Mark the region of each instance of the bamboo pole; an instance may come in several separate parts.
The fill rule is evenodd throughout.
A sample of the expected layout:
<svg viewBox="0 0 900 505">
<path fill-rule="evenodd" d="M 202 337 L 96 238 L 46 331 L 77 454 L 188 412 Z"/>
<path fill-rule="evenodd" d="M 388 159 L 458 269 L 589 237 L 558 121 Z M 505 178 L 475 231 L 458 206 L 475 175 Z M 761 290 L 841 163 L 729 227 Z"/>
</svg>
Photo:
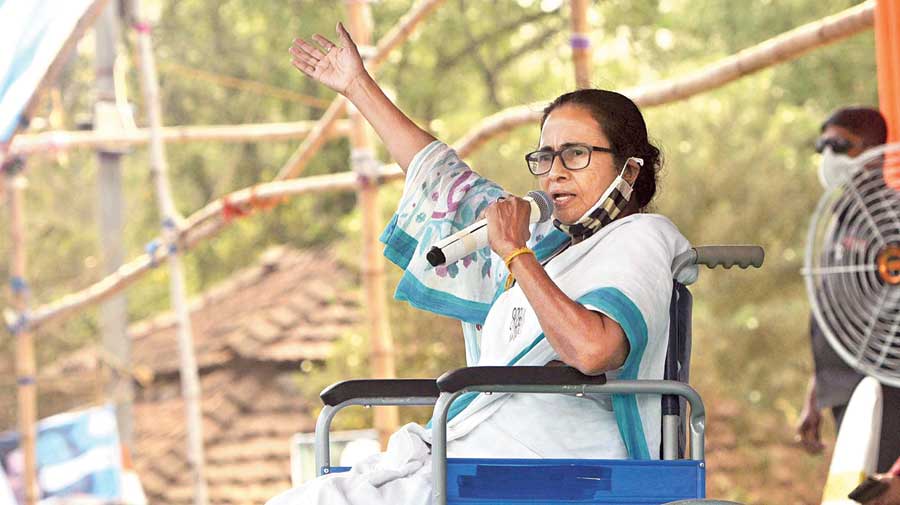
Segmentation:
<svg viewBox="0 0 900 505">
<path fill-rule="evenodd" d="M 572 48 L 576 87 L 580 89 L 589 88 L 591 85 L 591 62 L 592 58 L 591 43 L 589 33 L 588 14 L 589 0 L 571 0 L 571 21 L 572 31 L 570 42 Z"/>
<path fill-rule="evenodd" d="M 208 491 L 205 476 L 205 462 L 203 446 L 201 395 L 196 360 L 194 353 L 190 319 L 181 253 L 176 246 L 168 255 L 171 303 L 178 322 L 178 342 L 180 362 L 180 374 L 182 393 L 185 405 L 187 432 L 187 455 L 193 487 L 193 505 L 208 505 Z M 162 123 L 158 84 L 149 27 L 142 13 L 140 0 L 134 0 L 134 6 L 140 21 L 136 24 L 140 54 L 140 70 L 143 93 L 151 132 L 150 152 L 151 174 L 155 187 L 163 226 L 162 234 L 168 243 L 175 244 L 180 232 L 178 228 L 182 219 L 178 212 L 173 199 L 168 179 L 164 148 L 160 133 Z"/>
<path fill-rule="evenodd" d="M 339 95 L 334 99 L 313 130 L 279 171 L 275 180 L 281 180 L 297 177 L 305 168 L 309 161 L 324 143 L 324 138 L 329 132 L 332 126 L 344 111 L 347 104 L 347 99 Z M 422 21 L 445 0 L 420 0 L 379 42 L 372 57 L 367 60 L 367 69 L 374 73 L 386 59 L 392 50 L 409 38 L 418 24 Z"/>
<path fill-rule="evenodd" d="M 14 168 L 11 161 L 5 167 L 8 181 L 6 185 L 10 222 L 10 242 L 11 248 L 10 271 L 10 281 L 12 306 L 17 314 L 7 322 L 16 342 L 17 393 L 18 403 L 18 426 L 20 437 L 20 444 L 24 457 L 24 492 L 26 505 L 36 505 L 39 497 L 38 492 L 36 449 L 37 394 L 35 381 L 36 369 L 33 335 L 27 328 L 25 317 L 28 307 L 28 291 L 25 281 L 26 268 L 25 219 L 24 195 L 26 180 L 19 165 Z"/>
<path fill-rule="evenodd" d="M 684 76 L 631 89 L 622 92 L 643 107 L 657 106 L 685 99 L 698 94 L 718 88 L 740 78 L 768 67 L 797 58 L 810 50 L 836 42 L 872 27 L 874 14 L 874 2 L 871 0 L 836 14 L 789 31 Z M 513 107 L 497 113 L 485 119 L 462 138 L 459 144 L 460 155 L 464 157 L 494 137 L 521 126 L 537 122 L 546 103 L 540 102 L 522 106 Z"/>
<path fill-rule="evenodd" d="M 11 155 L 50 155 L 69 150 L 83 148 L 121 148 L 148 144 L 150 140 L 150 129 L 142 128 L 128 131 L 114 132 L 74 131 L 52 131 L 36 134 L 21 134 L 16 136 L 9 149 Z M 202 141 L 237 142 L 273 141 L 305 138 L 315 126 L 316 121 L 290 122 L 235 125 L 196 125 L 165 127 L 161 129 L 162 141 L 168 143 L 184 143 Z M 335 136 L 349 134 L 349 123 L 345 121 L 338 121 L 329 133 Z"/>
<path fill-rule="evenodd" d="M 375 378 L 395 378 L 394 347 L 388 317 L 384 260 L 379 242 L 379 231 L 382 225 L 380 218 L 379 193 L 380 181 L 375 177 L 378 164 L 369 127 L 359 111 L 351 106 L 349 115 L 352 126 L 351 132 L 351 166 L 359 181 L 357 196 L 362 215 L 362 233 L 363 249 L 361 269 L 365 294 L 367 313 L 367 323 L 372 371 Z M 357 43 L 363 46 L 369 45 L 372 33 L 370 4 L 365 0 L 349 0 L 349 30 Z M 391 435 L 398 428 L 399 412 L 397 406 L 374 408 L 374 426 L 384 449 Z"/>
</svg>

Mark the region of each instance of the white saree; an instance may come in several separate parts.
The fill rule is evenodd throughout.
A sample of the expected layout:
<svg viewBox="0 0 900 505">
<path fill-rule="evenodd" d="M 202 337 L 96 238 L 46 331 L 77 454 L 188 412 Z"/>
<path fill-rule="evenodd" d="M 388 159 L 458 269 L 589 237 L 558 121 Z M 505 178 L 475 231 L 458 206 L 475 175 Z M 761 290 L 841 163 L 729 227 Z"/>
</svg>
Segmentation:
<svg viewBox="0 0 900 505">
<path fill-rule="evenodd" d="M 485 247 L 452 265 L 432 268 L 424 258 L 433 243 L 473 222 L 485 207 L 505 193 L 500 187 L 475 173 L 446 145 L 436 141 L 418 153 L 408 169 L 404 193 L 397 211 L 382 236 L 386 257 L 405 270 L 394 296 L 419 308 L 462 320 L 468 364 L 513 366 L 542 365 L 560 358 L 543 334 L 534 311 L 517 285 L 506 291 L 502 290 L 508 273 L 502 260 Z M 603 313 L 621 325 L 631 346 L 624 366 L 606 374 L 613 379 L 662 379 L 668 330 L 668 310 L 672 287 L 671 265 L 675 256 L 690 246 L 669 220 L 659 215 L 639 214 L 616 220 L 581 243 L 567 247 L 568 237 L 548 223 L 533 225 L 530 245 L 550 276 L 565 294 L 591 310 Z M 657 458 L 660 444 L 660 398 L 655 395 L 590 395 L 583 397 L 563 395 L 465 394 L 452 405 L 448 427 L 448 456 L 453 457 L 557 458 Z M 430 488 L 430 430 L 411 423 L 394 434 L 386 452 L 367 459 L 347 473 L 326 476 L 275 497 L 268 505 L 331 504 L 429 504 Z"/>
</svg>

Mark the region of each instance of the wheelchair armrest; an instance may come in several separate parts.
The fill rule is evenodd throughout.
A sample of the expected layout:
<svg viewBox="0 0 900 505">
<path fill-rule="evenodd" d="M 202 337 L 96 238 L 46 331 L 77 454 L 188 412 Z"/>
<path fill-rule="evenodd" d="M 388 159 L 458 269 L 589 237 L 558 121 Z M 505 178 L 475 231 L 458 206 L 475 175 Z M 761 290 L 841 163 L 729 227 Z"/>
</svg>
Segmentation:
<svg viewBox="0 0 900 505">
<path fill-rule="evenodd" d="M 568 385 L 591 384 L 606 384 L 606 374 L 594 376 L 584 375 L 574 368 L 565 366 L 478 366 L 457 369 L 446 373 L 437 379 L 437 388 L 440 392 L 453 393 L 472 386 L 505 385 Z"/>
<path fill-rule="evenodd" d="M 335 406 L 345 401 L 358 398 L 369 398 L 373 397 L 388 398 L 415 397 L 439 397 L 439 391 L 435 379 L 354 379 L 336 383 L 326 388 L 320 393 L 320 397 L 325 405 Z"/>
</svg>

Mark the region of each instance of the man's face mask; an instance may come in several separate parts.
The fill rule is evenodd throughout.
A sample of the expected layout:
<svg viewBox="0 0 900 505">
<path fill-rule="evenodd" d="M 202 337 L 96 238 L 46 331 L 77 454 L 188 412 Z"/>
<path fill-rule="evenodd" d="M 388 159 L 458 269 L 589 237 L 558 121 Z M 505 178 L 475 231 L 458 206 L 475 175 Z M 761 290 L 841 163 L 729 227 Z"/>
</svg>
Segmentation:
<svg viewBox="0 0 900 505">
<path fill-rule="evenodd" d="M 838 186 L 845 182 L 850 176 L 854 170 L 856 165 L 851 157 L 844 154 L 838 154 L 830 145 L 826 145 L 823 150 L 818 172 L 819 180 L 825 190 L 829 190 Z"/>
</svg>

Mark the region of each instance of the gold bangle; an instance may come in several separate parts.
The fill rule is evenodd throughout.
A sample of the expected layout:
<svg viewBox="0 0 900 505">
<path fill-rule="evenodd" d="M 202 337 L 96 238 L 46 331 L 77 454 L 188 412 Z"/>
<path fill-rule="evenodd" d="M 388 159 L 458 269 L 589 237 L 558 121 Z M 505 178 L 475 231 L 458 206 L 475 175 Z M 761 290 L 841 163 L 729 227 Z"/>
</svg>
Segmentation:
<svg viewBox="0 0 900 505">
<path fill-rule="evenodd" d="M 516 249 L 504 258 L 504 262 L 508 270 L 512 261 L 517 257 L 524 254 L 528 254 L 535 255 L 534 251 L 527 247 L 523 247 Z"/>
</svg>

